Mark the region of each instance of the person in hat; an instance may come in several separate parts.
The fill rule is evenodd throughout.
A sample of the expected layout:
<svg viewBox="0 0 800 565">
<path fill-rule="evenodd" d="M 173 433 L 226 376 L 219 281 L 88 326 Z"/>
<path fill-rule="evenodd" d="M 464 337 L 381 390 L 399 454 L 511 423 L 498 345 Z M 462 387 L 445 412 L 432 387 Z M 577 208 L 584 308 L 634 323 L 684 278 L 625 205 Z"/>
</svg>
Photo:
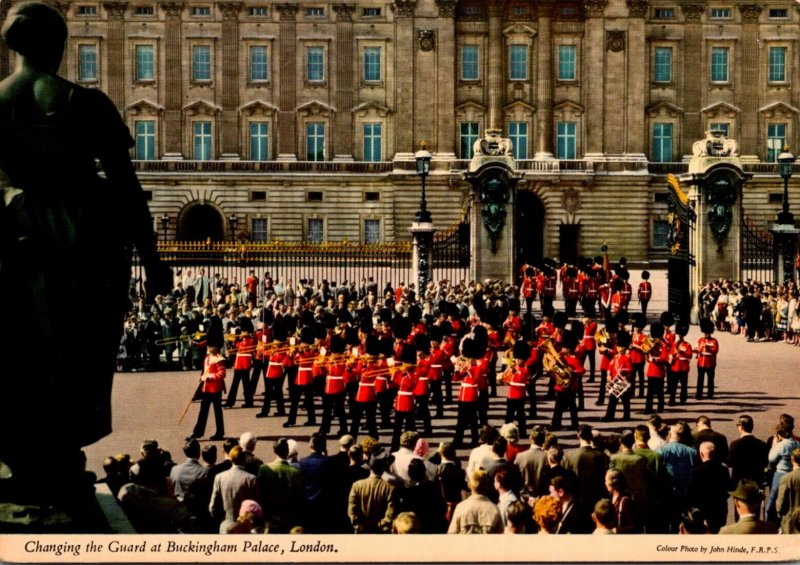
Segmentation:
<svg viewBox="0 0 800 565">
<path fill-rule="evenodd" d="M 693 356 L 693 350 L 690 344 L 684 340 L 689 328 L 688 322 L 680 321 L 676 325 L 675 330 L 676 338 L 671 348 L 669 357 L 670 363 L 668 375 L 668 392 L 669 396 L 668 405 L 675 406 L 676 397 L 678 386 L 680 386 L 680 394 L 679 398 L 680 404 L 685 404 L 688 397 L 688 374 L 690 366 L 690 362 Z"/>
<path fill-rule="evenodd" d="M 288 368 L 292 366 L 292 356 L 286 343 L 287 337 L 286 327 L 281 318 L 274 323 L 272 332 L 274 340 L 268 360 L 265 376 L 265 392 L 263 405 L 256 417 L 261 418 L 268 417 L 272 401 L 275 401 L 276 409 L 275 416 L 285 416 L 285 401 L 283 391 L 283 387 Z"/>
<path fill-rule="evenodd" d="M 330 434 L 330 428 L 334 415 L 339 421 L 338 437 L 347 433 L 347 426 L 345 408 L 346 389 L 345 384 L 345 374 L 352 370 L 345 358 L 345 340 L 340 336 L 333 334 L 330 338 L 330 346 L 331 358 L 327 363 L 325 386 L 323 393 L 322 422 L 319 432 L 324 435 Z"/>
<path fill-rule="evenodd" d="M 734 507 L 739 516 L 739 520 L 733 524 L 722 527 L 719 531 L 720 534 L 731 534 L 735 535 L 748 534 L 775 534 L 779 532 L 776 525 L 759 519 L 760 508 L 763 497 L 756 482 L 744 479 L 739 481 L 737 488 L 729 493 L 734 500 Z"/>
<path fill-rule="evenodd" d="M 628 312 L 629 306 L 632 296 L 632 288 L 629 281 L 630 277 L 630 272 L 626 269 L 619 275 L 622 282 L 620 290 L 620 309 Z"/>
<path fill-rule="evenodd" d="M 597 344 L 595 340 L 595 335 L 598 329 L 597 323 L 593 315 L 587 313 L 581 320 L 584 329 L 582 342 L 584 355 L 584 364 L 587 358 L 589 362 L 589 377 L 587 381 L 590 383 L 595 381 L 596 361 L 596 357 L 595 352 L 597 348 Z"/>
<path fill-rule="evenodd" d="M 562 349 L 558 353 L 562 362 L 570 371 L 569 378 L 554 379 L 555 403 L 551 426 L 551 431 L 560 430 L 564 411 L 569 410 L 571 421 L 570 429 L 577 430 L 579 425 L 576 398 L 580 386 L 579 382 L 585 372 L 583 364 L 574 353 L 579 337 L 571 330 L 564 333 L 562 340 Z"/>
<path fill-rule="evenodd" d="M 610 316 L 606 316 L 604 326 L 605 334 L 605 338 L 597 342 L 597 350 L 600 357 L 600 378 L 598 398 L 595 404 L 599 406 L 605 404 L 606 388 L 609 366 L 616 352 L 615 341 L 619 327 L 616 319 Z"/>
<path fill-rule="evenodd" d="M 631 381 L 633 370 L 633 366 L 630 358 L 629 347 L 631 343 L 631 335 L 625 330 L 618 332 L 616 339 L 616 352 L 609 365 L 609 383 L 611 391 L 625 389 L 622 393 L 615 394 L 610 392 L 608 406 L 602 421 L 609 422 L 615 419 L 616 406 L 621 400 L 623 407 L 623 421 L 630 421 L 630 403 L 635 387 Z M 627 388 L 624 387 L 627 381 Z"/>
<path fill-rule="evenodd" d="M 522 281 L 520 285 L 520 292 L 526 303 L 526 312 L 530 314 L 532 310 L 533 301 L 536 299 L 536 273 L 534 267 L 527 264 L 524 264 L 520 271 L 522 274 Z"/>
<path fill-rule="evenodd" d="M 645 396 L 645 355 L 644 346 L 648 339 L 647 335 L 643 331 L 647 324 L 645 316 L 640 313 L 635 313 L 631 316 L 633 320 L 633 332 L 631 336 L 631 343 L 629 351 L 631 361 L 633 368 L 631 379 L 631 384 L 635 388 L 638 380 L 639 393 L 637 397 L 642 398 Z"/>
<path fill-rule="evenodd" d="M 577 304 L 580 297 L 580 281 L 578 275 L 578 271 L 576 267 L 570 265 L 566 269 L 562 278 L 562 289 L 565 305 L 565 311 L 568 317 L 574 317 L 576 314 Z"/>
<path fill-rule="evenodd" d="M 378 339 L 379 346 L 380 366 L 381 370 L 377 372 L 375 387 L 376 394 L 380 416 L 380 427 L 384 429 L 392 429 L 392 410 L 397 389 L 389 370 L 389 359 L 393 359 L 393 339 Z"/>
<path fill-rule="evenodd" d="M 477 362 L 480 355 L 474 340 L 468 337 L 463 340 L 461 347 L 462 356 L 455 364 L 452 382 L 459 383 L 458 408 L 456 429 L 453 444 L 454 448 L 458 449 L 462 447 L 464 433 L 468 427 L 471 433 L 471 446 L 478 445 L 478 387 L 481 369 Z"/>
<path fill-rule="evenodd" d="M 351 420 L 350 435 L 354 438 L 358 438 L 362 416 L 365 416 L 367 430 L 370 437 L 379 438 L 376 419 L 377 405 L 376 382 L 379 373 L 389 370 L 381 356 L 379 340 L 373 335 L 367 335 L 366 340 L 366 359 L 360 359 L 357 369 L 358 379 L 358 386 L 351 412 Z"/>
<path fill-rule="evenodd" d="M 414 345 L 416 350 L 416 367 L 414 371 L 414 376 L 416 383 L 413 392 L 414 401 L 416 406 L 416 419 L 422 419 L 423 433 L 429 437 L 432 433 L 431 417 L 429 406 L 430 387 L 429 382 L 429 378 L 431 370 L 431 354 L 430 350 L 431 342 L 429 336 L 423 333 L 418 333 L 414 341 Z"/>
<path fill-rule="evenodd" d="M 295 425 L 301 399 L 303 397 L 303 406 L 307 414 L 307 420 L 303 425 L 316 425 L 313 389 L 313 365 L 320 351 L 313 345 L 315 340 L 313 326 L 303 326 L 300 331 L 300 348 L 294 355 L 293 364 L 296 369 L 294 373 L 294 386 L 290 386 L 289 391 L 290 400 L 289 417 L 282 427 L 291 427 Z"/>
<path fill-rule="evenodd" d="M 638 286 L 637 295 L 641 310 L 642 315 L 646 318 L 648 305 L 653 295 L 652 283 L 650 283 L 650 271 L 644 270 L 641 274 L 641 281 Z"/>
<path fill-rule="evenodd" d="M 518 429 L 524 434 L 526 429 L 526 410 L 525 406 L 527 385 L 530 379 L 530 374 L 526 366 L 531 354 L 531 347 L 523 340 L 518 340 L 513 346 L 513 362 L 503 375 L 502 380 L 508 387 L 507 392 L 505 422 L 507 424 L 517 420 Z"/>
<path fill-rule="evenodd" d="M 415 371 L 416 353 L 413 345 L 406 343 L 402 345 L 399 361 L 403 364 L 399 369 L 394 371 L 392 379 L 396 387 L 397 393 L 394 402 L 394 421 L 391 448 L 393 452 L 399 449 L 401 435 L 403 431 L 416 431 L 415 416 L 415 403 L 414 390 L 417 384 Z"/>
<path fill-rule="evenodd" d="M 399 500 L 397 489 L 381 477 L 389 468 L 395 458 L 383 449 L 371 456 L 369 460 L 370 476 L 354 482 L 350 492 L 348 506 L 348 514 L 355 533 L 359 534 L 370 533 L 387 533 L 391 531 L 391 527 L 398 510 Z"/>
<path fill-rule="evenodd" d="M 243 407 L 253 407 L 253 399 L 251 395 L 250 379 L 249 379 L 253 364 L 253 358 L 257 343 L 254 335 L 250 332 L 243 331 L 242 328 L 237 327 L 231 353 L 235 356 L 233 366 L 234 372 L 233 381 L 229 390 L 226 402 L 223 407 L 232 408 L 235 403 L 239 385 L 241 382 L 244 396 L 244 402 Z"/>
<path fill-rule="evenodd" d="M 660 322 L 654 322 L 650 327 L 650 337 L 653 345 L 646 356 L 647 366 L 645 374 L 647 381 L 647 392 L 645 404 L 645 414 L 651 414 L 653 410 L 653 400 L 657 399 L 657 412 L 661 414 L 664 410 L 665 399 L 664 392 L 664 383 L 669 362 L 668 358 L 669 350 L 667 343 L 663 340 L 664 328 Z"/>
<path fill-rule="evenodd" d="M 209 439 L 216 440 L 224 439 L 224 423 L 222 405 L 222 395 L 225 385 L 224 381 L 226 374 L 226 359 L 219 353 L 219 349 L 216 345 L 208 344 L 208 353 L 204 361 L 203 368 L 200 379 L 201 383 L 200 393 L 201 397 L 200 411 L 193 431 L 190 437 L 199 439 L 204 436 L 207 419 L 210 406 L 213 406 L 216 426 L 216 433 Z"/>
<path fill-rule="evenodd" d="M 540 281 L 541 285 L 540 295 L 541 297 L 541 305 L 543 312 L 545 308 L 552 308 L 556 296 L 557 286 L 557 271 L 550 266 L 551 265 L 544 265 Z"/>
<path fill-rule="evenodd" d="M 445 366 L 450 363 L 449 359 L 443 347 L 443 334 L 441 326 L 433 326 L 429 328 L 428 333 L 431 348 L 430 359 L 429 384 L 431 391 L 431 398 L 436 409 L 435 418 L 439 419 L 443 417 L 443 411 L 444 405 L 443 400 L 442 387 L 445 371 Z"/>
<path fill-rule="evenodd" d="M 700 320 L 700 327 L 701 331 L 704 335 L 698 341 L 696 352 L 698 356 L 697 367 L 697 387 L 695 399 L 702 399 L 704 385 L 707 377 L 707 395 L 709 399 L 714 398 L 714 388 L 717 357 L 719 350 L 719 342 L 713 335 L 715 328 L 714 324 L 709 318 L 704 318 Z"/>
</svg>

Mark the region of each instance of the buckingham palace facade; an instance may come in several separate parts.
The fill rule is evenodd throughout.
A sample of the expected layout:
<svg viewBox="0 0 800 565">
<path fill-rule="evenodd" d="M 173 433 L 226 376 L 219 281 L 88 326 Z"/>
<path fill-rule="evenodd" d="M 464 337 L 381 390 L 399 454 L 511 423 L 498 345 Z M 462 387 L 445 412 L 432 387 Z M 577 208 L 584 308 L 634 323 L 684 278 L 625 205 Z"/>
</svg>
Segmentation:
<svg viewBox="0 0 800 565">
<path fill-rule="evenodd" d="M 517 206 L 527 225 L 516 233 L 532 242 L 534 255 L 557 256 L 568 248 L 592 257 L 606 241 L 614 254 L 639 262 L 657 262 L 668 257 L 666 174 L 685 172 L 693 143 L 717 129 L 738 142 L 744 169 L 754 175 L 743 190 L 743 213 L 753 227 L 766 231 L 780 209 L 783 186 L 775 161 L 785 145 L 796 154 L 800 135 L 800 12 L 795 1 L 681 0 L 357 0 L 127 1 L 53 0 L 69 24 L 69 40 L 60 74 L 80 84 L 103 89 L 118 107 L 136 141 L 132 153 L 141 182 L 149 196 L 155 229 L 167 239 L 228 239 L 237 232 L 254 241 L 357 241 L 369 243 L 407 241 L 421 192 L 413 156 L 423 139 L 433 156 L 427 184 L 428 208 L 439 231 L 457 221 L 471 190 L 463 179 L 476 141 L 487 128 L 499 128 L 511 142 L 519 180 Z M 13 54 L 2 46 L 0 73 L 14 68 Z M 792 182 L 790 200 L 800 210 L 800 198 Z"/>
</svg>

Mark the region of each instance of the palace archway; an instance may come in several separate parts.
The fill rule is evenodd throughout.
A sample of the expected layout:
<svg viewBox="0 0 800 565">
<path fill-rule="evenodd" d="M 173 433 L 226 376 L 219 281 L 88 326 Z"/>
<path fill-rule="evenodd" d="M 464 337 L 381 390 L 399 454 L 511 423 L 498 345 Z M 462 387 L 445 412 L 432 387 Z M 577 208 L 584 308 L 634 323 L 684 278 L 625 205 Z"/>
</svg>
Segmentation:
<svg viewBox="0 0 800 565">
<path fill-rule="evenodd" d="M 517 271 L 524 264 L 539 265 L 543 259 L 544 247 L 544 207 L 540 199 L 532 192 L 525 190 L 517 190 L 515 206 L 515 263 Z"/>
<path fill-rule="evenodd" d="M 177 239 L 183 241 L 205 241 L 210 238 L 213 241 L 222 241 L 225 237 L 224 219 L 221 211 L 212 205 L 204 204 L 196 204 L 185 209 L 180 217 L 178 227 Z"/>
</svg>

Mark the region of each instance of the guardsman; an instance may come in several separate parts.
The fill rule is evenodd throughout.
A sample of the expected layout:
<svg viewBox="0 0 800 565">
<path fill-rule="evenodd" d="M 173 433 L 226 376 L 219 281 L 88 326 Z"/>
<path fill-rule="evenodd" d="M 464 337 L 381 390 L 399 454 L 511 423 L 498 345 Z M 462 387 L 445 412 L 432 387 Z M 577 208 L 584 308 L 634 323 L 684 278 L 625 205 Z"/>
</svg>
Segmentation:
<svg viewBox="0 0 800 565">
<path fill-rule="evenodd" d="M 671 349 L 676 339 L 675 333 L 670 329 L 675 322 L 674 317 L 670 311 L 664 311 L 660 316 L 659 320 L 663 327 L 664 332 L 663 334 L 663 338 L 666 343 L 669 347 Z"/>
<path fill-rule="evenodd" d="M 647 336 L 642 332 L 647 325 L 646 318 L 641 313 L 633 313 L 633 331 L 629 353 L 630 358 L 633 368 L 630 382 L 634 390 L 638 379 L 639 387 L 638 397 L 643 398 L 645 394 L 645 377 L 644 373 L 645 359 L 644 345 L 647 340 Z"/>
<path fill-rule="evenodd" d="M 547 339 L 552 338 L 555 328 L 552 321 L 554 314 L 552 307 L 544 309 L 542 313 L 542 319 L 536 329 L 535 336 L 536 334 L 536 344 L 540 345 Z"/>
<path fill-rule="evenodd" d="M 536 297 L 536 287 L 535 272 L 534 268 L 526 264 L 521 270 L 523 274 L 522 281 L 520 287 L 521 294 L 526 303 L 526 311 L 528 314 L 532 314 L 532 304 Z"/>
<path fill-rule="evenodd" d="M 519 299 L 511 298 L 508 302 L 508 315 L 502 326 L 505 332 L 505 340 L 512 343 L 520 338 L 523 326 L 523 321 L 519 315 L 520 307 Z"/>
<path fill-rule="evenodd" d="M 431 398 L 436 409 L 435 416 L 438 420 L 443 417 L 443 402 L 442 385 L 445 366 L 450 360 L 442 346 L 442 330 L 440 326 L 431 326 L 428 331 L 428 335 L 430 339 L 431 347 L 429 379 L 428 383 L 431 390 Z"/>
<path fill-rule="evenodd" d="M 642 313 L 646 318 L 648 305 L 653 293 L 652 286 L 649 280 L 650 278 L 650 272 L 645 270 L 641 274 L 642 281 L 638 285 L 637 295 Z"/>
<path fill-rule="evenodd" d="M 394 422 L 391 446 L 391 452 L 398 451 L 400 444 L 400 437 L 403 431 L 416 431 L 414 390 L 416 387 L 415 368 L 416 354 L 413 345 L 407 343 L 403 345 L 401 354 L 399 358 L 401 365 L 394 373 L 393 378 L 397 388 L 397 393 L 394 403 Z"/>
<path fill-rule="evenodd" d="M 645 406 L 645 413 L 650 415 L 653 411 L 653 399 L 657 398 L 657 413 L 663 413 L 665 401 L 664 390 L 664 383 L 668 366 L 669 346 L 663 338 L 664 332 L 664 326 L 659 322 L 654 322 L 650 327 L 650 337 L 654 344 L 647 355 L 647 366 L 646 370 L 647 386 L 647 394 Z"/>
<path fill-rule="evenodd" d="M 226 360 L 220 353 L 218 345 L 209 344 L 207 348 L 207 354 L 203 362 L 203 367 L 200 379 L 201 383 L 200 391 L 201 403 L 197 421 L 192 434 L 190 437 L 199 439 L 204 436 L 210 405 L 213 405 L 216 427 L 216 431 L 210 440 L 220 440 L 224 438 L 224 425 L 222 405 L 222 395 L 224 388 L 224 381 L 226 374 Z"/>
<path fill-rule="evenodd" d="M 558 431 L 561 427 L 562 417 L 565 410 L 569 411 L 571 419 L 571 430 L 578 430 L 578 414 L 576 402 L 576 397 L 579 387 L 578 380 L 582 378 L 585 371 L 580 361 L 573 352 L 578 343 L 580 337 L 571 331 L 567 331 L 564 336 L 562 342 L 562 349 L 558 354 L 570 372 L 568 382 L 560 379 L 555 384 L 556 397 L 551 426 L 551 431 Z"/>
<path fill-rule="evenodd" d="M 420 333 L 416 335 L 414 346 L 416 350 L 416 367 L 414 371 L 414 378 L 416 382 L 413 392 L 416 414 L 416 418 L 422 421 L 423 429 L 423 433 L 428 436 L 432 435 L 431 418 L 428 399 L 430 394 L 429 376 L 431 371 L 431 364 L 430 339 L 428 335 Z"/>
<path fill-rule="evenodd" d="M 248 332 L 243 333 L 240 328 L 236 328 L 236 334 L 237 338 L 233 346 L 234 360 L 233 366 L 234 372 L 233 381 L 229 390 L 227 400 L 224 406 L 229 408 L 234 406 L 239 384 L 242 384 L 243 392 L 245 401 L 243 407 L 253 407 L 253 399 L 250 386 L 249 377 L 253 364 L 253 358 L 257 344 L 255 336 Z"/>
<path fill-rule="evenodd" d="M 701 331 L 704 335 L 699 339 L 696 352 L 698 356 L 697 369 L 697 387 L 695 399 L 702 399 L 705 377 L 707 377 L 707 397 L 710 399 L 714 397 L 714 391 L 715 373 L 719 348 L 719 344 L 717 339 L 713 337 L 714 329 L 714 324 L 709 318 L 704 318 L 700 320 L 700 327 Z"/>
<path fill-rule="evenodd" d="M 572 322 L 571 321 L 568 330 L 575 334 L 579 338 L 577 344 L 573 350 L 575 356 L 581 364 L 581 366 L 585 367 L 585 359 L 587 354 L 582 336 L 584 335 L 584 324 L 580 321 L 576 320 Z M 578 411 L 583 411 L 585 408 L 585 396 L 584 391 L 583 380 L 582 378 L 578 380 L 577 403 Z"/>
<path fill-rule="evenodd" d="M 261 419 L 268 416 L 273 399 L 276 406 L 276 416 L 286 416 L 283 389 L 287 368 L 292 365 L 292 357 L 289 352 L 289 346 L 284 325 L 282 319 L 277 321 L 273 325 L 273 335 L 276 339 L 269 353 L 265 379 L 265 392 L 263 405 L 256 417 Z"/>
<path fill-rule="evenodd" d="M 583 297 L 582 307 L 585 314 L 591 317 L 595 317 L 597 302 L 599 298 L 599 292 L 601 284 L 601 271 L 590 270 L 587 277 L 584 290 L 582 291 Z"/>
<path fill-rule="evenodd" d="M 552 308 L 554 300 L 556 296 L 557 286 L 557 272 L 552 268 L 548 266 L 545 266 L 545 274 L 543 282 L 542 299 L 541 297 L 542 309 L 543 310 L 547 307 Z"/>
<path fill-rule="evenodd" d="M 445 389 L 445 395 L 444 402 L 447 404 L 453 404 L 453 372 L 454 368 L 451 359 L 457 355 L 458 349 L 457 335 L 449 321 L 445 321 L 440 324 L 443 339 L 441 348 L 444 353 L 443 370 L 443 377 Z"/>
<path fill-rule="evenodd" d="M 282 427 L 291 427 L 295 425 L 301 397 L 303 398 L 303 406 L 307 413 L 307 421 L 302 425 L 316 425 L 313 389 L 313 365 L 319 353 L 314 346 L 314 328 L 309 326 L 303 326 L 300 331 L 300 340 L 302 347 L 294 356 L 293 362 L 297 369 L 295 376 L 294 387 L 290 387 L 290 406 L 288 419 Z"/>
<path fill-rule="evenodd" d="M 267 346 L 272 340 L 271 330 L 263 321 L 258 322 L 255 335 L 256 343 L 256 348 L 254 352 L 252 369 L 248 384 L 250 398 L 255 396 L 261 378 L 264 374 L 267 360 L 265 357 L 265 351 Z"/>
<path fill-rule="evenodd" d="M 622 281 L 622 285 L 620 291 L 620 307 L 627 311 L 632 297 L 632 288 L 629 282 L 630 275 L 629 271 L 625 270 L 621 272 L 620 278 Z"/>
<path fill-rule="evenodd" d="M 598 398 L 595 404 L 599 406 L 605 404 L 606 387 L 608 374 L 608 370 L 610 363 L 614 356 L 616 351 L 614 338 L 618 330 L 618 322 L 613 318 L 609 316 L 605 320 L 604 328 L 606 337 L 597 342 L 597 350 L 600 357 L 600 382 Z"/>
<path fill-rule="evenodd" d="M 631 334 L 623 330 L 617 333 L 615 342 L 616 348 L 615 354 L 609 365 L 609 379 L 608 383 L 610 388 L 608 407 L 602 421 L 609 422 L 615 420 L 616 407 L 621 399 L 623 407 L 623 421 L 629 421 L 631 417 L 631 398 L 633 394 L 634 387 L 630 380 L 633 369 L 628 349 L 631 343 Z M 613 392 L 624 389 L 624 392 Z"/>
<path fill-rule="evenodd" d="M 345 356 L 346 345 L 344 339 L 337 334 L 330 337 L 330 357 L 327 361 L 325 384 L 323 395 L 323 408 L 322 421 L 319 432 L 325 435 L 329 434 L 332 421 L 334 416 L 339 419 L 339 428 L 337 436 L 341 436 L 347 433 L 345 406 L 346 389 L 345 384 L 345 373 L 351 370 L 348 366 Z"/>
<path fill-rule="evenodd" d="M 481 325 L 476 325 L 473 329 L 472 333 L 476 344 L 482 356 L 476 361 L 479 368 L 478 395 L 478 420 L 480 426 L 488 425 L 489 391 L 488 378 L 488 362 L 487 358 L 488 350 L 488 339 L 485 327 Z"/>
<path fill-rule="evenodd" d="M 573 266 L 568 267 L 562 280 L 562 285 L 564 296 L 565 306 L 565 310 L 568 317 L 574 317 L 576 313 L 577 304 L 580 297 L 580 281 L 578 277 L 578 270 Z"/>
<path fill-rule="evenodd" d="M 350 366 L 355 365 L 361 343 L 358 333 L 358 329 L 354 327 L 347 327 L 344 332 L 344 337 L 347 348 L 345 352 L 350 355 Z M 358 387 L 358 379 L 355 371 L 347 371 L 345 374 L 345 385 L 348 405 L 348 412 L 352 414 L 356 394 Z"/>
<path fill-rule="evenodd" d="M 530 353 L 524 363 L 527 370 L 529 378 L 526 387 L 527 397 L 529 401 L 529 406 L 528 413 L 529 419 L 533 420 L 538 417 L 537 408 L 536 380 L 542 375 L 542 351 L 535 342 L 529 349 Z"/>
<path fill-rule="evenodd" d="M 514 344 L 513 351 L 514 360 L 512 365 L 508 367 L 502 377 L 502 381 L 508 386 L 506 402 L 505 424 L 517 420 L 519 430 L 522 435 L 526 435 L 526 409 L 525 405 L 527 385 L 530 379 L 530 374 L 526 367 L 526 363 L 530 357 L 531 347 L 523 340 L 519 340 Z"/>
<path fill-rule="evenodd" d="M 351 421 L 350 434 L 354 439 L 358 437 L 362 416 L 365 416 L 366 425 L 369 436 L 377 440 L 379 437 L 376 419 L 377 406 L 376 381 L 379 373 L 388 374 L 388 367 L 380 355 L 380 345 L 378 339 L 372 335 L 367 335 L 365 344 L 366 360 L 361 359 L 358 370 L 359 375 L 358 386 L 353 407 L 351 411 Z"/>
<path fill-rule="evenodd" d="M 692 346 L 684 339 L 689 329 L 688 323 L 681 320 L 676 324 L 675 331 L 676 338 L 671 348 L 669 357 L 670 363 L 668 377 L 668 390 L 669 396 L 668 405 L 672 406 L 675 405 L 676 395 L 678 387 L 680 386 L 680 393 L 679 400 L 680 404 L 685 404 L 688 396 L 688 374 L 693 353 Z"/>
<path fill-rule="evenodd" d="M 456 429 L 453 441 L 453 447 L 457 449 L 462 448 L 464 433 L 468 427 L 472 436 L 470 446 L 475 447 L 478 442 L 478 384 L 481 370 L 477 360 L 481 355 L 473 339 L 468 337 L 461 344 L 461 356 L 454 361 L 453 382 L 459 384 L 458 407 Z"/>
<path fill-rule="evenodd" d="M 595 366 L 596 368 L 595 356 L 596 346 L 595 335 L 598 329 L 597 323 L 593 316 L 587 315 L 582 320 L 584 329 L 583 338 L 583 349 L 585 356 L 589 361 L 589 371 L 590 373 L 587 382 L 594 382 L 595 378 Z"/>
<path fill-rule="evenodd" d="M 375 381 L 375 388 L 376 396 L 380 413 L 380 427 L 383 429 L 392 429 L 392 424 L 391 415 L 394 397 L 396 392 L 393 381 L 388 371 L 389 367 L 387 359 L 392 358 L 392 341 L 388 339 L 378 339 L 380 351 L 379 365 L 381 370 L 377 371 L 377 375 Z"/>
</svg>

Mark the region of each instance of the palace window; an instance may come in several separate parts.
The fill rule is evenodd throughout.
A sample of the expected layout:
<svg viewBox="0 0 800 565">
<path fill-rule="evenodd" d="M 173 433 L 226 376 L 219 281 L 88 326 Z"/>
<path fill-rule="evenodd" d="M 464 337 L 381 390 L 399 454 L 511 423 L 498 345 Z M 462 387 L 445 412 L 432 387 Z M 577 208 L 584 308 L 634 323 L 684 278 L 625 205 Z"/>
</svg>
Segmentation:
<svg viewBox="0 0 800 565">
<path fill-rule="evenodd" d="M 324 240 L 324 220 L 320 218 L 307 218 L 307 229 L 306 240 L 311 243 L 322 243 Z"/>
<path fill-rule="evenodd" d="M 381 80 L 381 47 L 365 47 L 363 54 L 364 67 L 363 78 L 364 82 L 376 82 Z"/>
<path fill-rule="evenodd" d="M 212 125 L 210 121 L 197 121 L 193 123 L 193 160 L 211 160 L 212 156 Z"/>
<path fill-rule="evenodd" d="M 786 82 L 786 57 L 787 47 L 769 47 L 769 68 L 768 70 L 769 82 Z"/>
<path fill-rule="evenodd" d="M 567 81 L 572 81 L 576 80 L 576 46 L 572 45 L 558 45 L 558 65 L 557 76 L 558 80 Z"/>
<path fill-rule="evenodd" d="M 198 6 L 191 9 L 191 16 L 197 16 L 206 17 L 211 15 L 211 6 Z"/>
<path fill-rule="evenodd" d="M 672 81 L 672 47 L 656 47 L 654 53 L 654 81 L 659 82 L 668 83 Z"/>
<path fill-rule="evenodd" d="M 514 158 L 518 160 L 527 158 L 528 136 L 528 122 L 510 122 L 508 128 L 509 138 L 512 143 Z"/>
<path fill-rule="evenodd" d="M 269 80 L 268 47 L 263 45 L 250 46 L 249 54 L 250 64 L 250 81 L 257 82 L 264 82 Z"/>
<path fill-rule="evenodd" d="M 789 16 L 788 9 L 784 8 L 773 8 L 769 10 L 769 19 L 787 19 Z"/>
<path fill-rule="evenodd" d="M 305 9 L 305 17 L 325 17 L 325 11 L 324 7 L 310 7 Z"/>
<path fill-rule="evenodd" d="M 195 81 L 211 81 L 211 47 L 208 45 L 193 45 L 192 68 L 192 79 Z"/>
<path fill-rule="evenodd" d="M 718 122 L 714 122 L 709 125 L 709 129 L 712 131 L 722 131 L 725 137 L 729 137 L 730 124 L 726 122 L 722 123 Z"/>
<path fill-rule="evenodd" d="M 710 19 L 732 19 L 732 12 L 730 8 L 711 8 L 709 15 Z"/>
<path fill-rule="evenodd" d="M 249 15 L 252 16 L 267 16 L 268 14 L 268 8 L 263 6 L 259 6 L 257 7 L 250 7 L 249 10 Z"/>
<path fill-rule="evenodd" d="M 135 6 L 134 11 L 134 15 L 139 16 L 145 16 L 154 15 L 155 11 L 153 6 Z"/>
<path fill-rule="evenodd" d="M 325 158 L 325 122 L 308 122 L 306 125 L 306 161 L 323 161 Z"/>
<path fill-rule="evenodd" d="M 460 157 L 463 159 L 472 159 L 473 155 L 473 146 L 478 138 L 478 122 L 464 122 L 460 124 Z"/>
<path fill-rule="evenodd" d="M 576 122 L 558 122 L 556 125 L 556 159 L 575 159 L 577 151 L 577 126 Z"/>
<path fill-rule="evenodd" d="M 672 158 L 673 130 L 673 124 L 669 123 L 655 123 L 653 126 L 653 150 L 651 160 L 655 162 L 670 162 Z"/>
<path fill-rule="evenodd" d="M 382 155 L 381 147 L 382 147 L 382 123 L 364 123 L 363 127 L 364 161 L 369 161 L 374 162 L 381 161 Z"/>
<path fill-rule="evenodd" d="M 261 242 L 268 242 L 268 223 L 267 219 L 263 218 L 253 218 L 251 221 L 251 235 L 252 241 Z"/>
<path fill-rule="evenodd" d="M 479 67 L 478 63 L 479 59 L 479 51 L 477 45 L 465 45 L 461 47 L 461 80 L 468 81 L 479 80 Z"/>
<path fill-rule="evenodd" d="M 381 240 L 380 227 L 380 219 L 364 219 L 364 244 L 379 244 Z"/>
<path fill-rule="evenodd" d="M 671 8 L 656 8 L 654 11 L 654 19 L 661 20 L 670 20 L 674 19 L 674 10 Z"/>
<path fill-rule="evenodd" d="M 670 225 L 668 221 L 664 220 L 654 220 L 652 226 L 652 247 L 656 249 L 664 249 L 669 248 L 669 237 Z"/>
<path fill-rule="evenodd" d="M 728 60 L 729 60 L 729 48 L 725 47 L 712 47 L 711 56 L 711 81 L 718 83 L 725 83 L 729 82 Z"/>
<path fill-rule="evenodd" d="M 511 45 L 509 49 L 509 80 L 527 80 L 528 76 L 528 49 L 526 45 Z"/>
<path fill-rule="evenodd" d="M 315 82 L 323 81 L 325 77 L 324 68 L 324 48 L 315 46 L 306 48 L 306 81 Z"/>
<path fill-rule="evenodd" d="M 76 15 L 82 16 L 95 15 L 97 14 L 97 6 L 93 5 L 79 5 L 76 9 Z"/>
<path fill-rule="evenodd" d="M 155 68 L 154 49 L 153 45 L 135 45 L 135 79 L 138 81 L 153 81 L 155 78 Z"/>
<path fill-rule="evenodd" d="M 768 125 L 767 146 L 767 162 L 776 162 L 786 143 L 786 123 L 773 123 Z"/>
<path fill-rule="evenodd" d="M 138 160 L 155 160 L 155 121 L 151 120 L 137 120 L 134 125 L 135 133 L 135 158 Z"/>
<path fill-rule="evenodd" d="M 381 8 L 375 7 L 366 7 L 368 8 L 363 8 L 362 13 L 362 17 L 381 17 Z"/>
<path fill-rule="evenodd" d="M 79 57 L 78 80 L 81 82 L 96 82 L 98 77 L 97 54 L 97 45 L 91 44 L 83 44 L 79 46 Z"/>
<path fill-rule="evenodd" d="M 250 122 L 250 160 L 255 161 L 265 161 L 269 159 L 269 133 L 268 123 L 264 122 Z"/>
</svg>

